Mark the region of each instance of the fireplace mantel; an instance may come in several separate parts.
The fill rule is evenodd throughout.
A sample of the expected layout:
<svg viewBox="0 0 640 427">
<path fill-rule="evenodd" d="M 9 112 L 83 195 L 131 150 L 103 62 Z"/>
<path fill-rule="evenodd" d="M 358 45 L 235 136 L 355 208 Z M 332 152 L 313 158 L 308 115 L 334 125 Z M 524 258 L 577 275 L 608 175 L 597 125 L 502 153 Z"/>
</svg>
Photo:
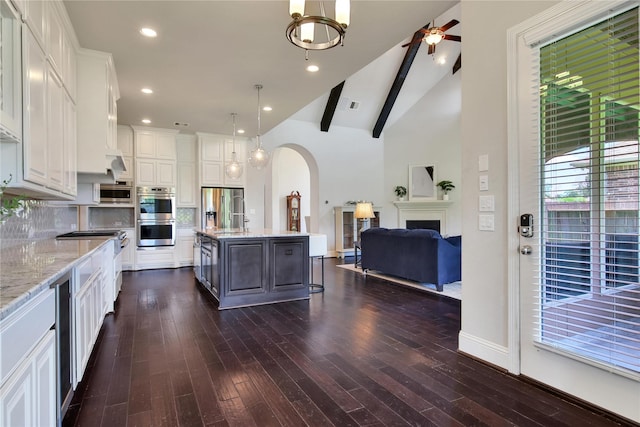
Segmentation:
<svg viewBox="0 0 640 427">
<path fill-rule="evenodd" d="M 428 201 L 394 201 L 393 204 L 399 209 L 434 209 L 434 208 L 438 209 L 445 208 L 452 204 L 452 201 L 434 200 Z"/>
<path fill-rule="evenodd" d="M 398 201 L 392 202 L 398 210 L 398 228 L 406 228 L 406 220 L 436 220 L 440 221 L 441 235 L 447 235 L 447 214 L 448 208 L 453 201 L 433 200 L 428 201 Z"/>
</svg>

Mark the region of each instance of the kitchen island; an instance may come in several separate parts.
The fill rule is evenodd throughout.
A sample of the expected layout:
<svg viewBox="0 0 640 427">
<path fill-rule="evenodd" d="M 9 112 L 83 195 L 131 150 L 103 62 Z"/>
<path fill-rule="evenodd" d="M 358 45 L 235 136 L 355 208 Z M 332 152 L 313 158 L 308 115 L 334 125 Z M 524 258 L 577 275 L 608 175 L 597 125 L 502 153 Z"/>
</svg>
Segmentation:
<svg viewBox="0 0 640 427">
<path fill-rule="evenodd" d="M 201 247 L 201 275 L 200 282 L 219 302 L 219 310 L 241 307 L 305 299 L 309 299 L 309 242 L 308 234 L 296 232 L 264 230 L 255 231 L 206 229 L 197 231 Z"/>
</svg>

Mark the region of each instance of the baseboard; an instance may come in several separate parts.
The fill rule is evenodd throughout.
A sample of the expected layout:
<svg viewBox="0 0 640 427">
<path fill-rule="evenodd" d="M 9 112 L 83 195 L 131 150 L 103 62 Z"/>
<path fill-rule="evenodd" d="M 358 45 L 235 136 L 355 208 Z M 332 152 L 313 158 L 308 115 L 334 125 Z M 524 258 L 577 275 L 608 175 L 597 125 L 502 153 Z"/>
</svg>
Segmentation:
<svg viewBox="0 0 640 427">
<path fill-rule="evenodd" d="M 460 331 L 459 336 L 459 350 L 475 358 L 477 358 L 497 367 L 507 370 L 509 366 L 510 361 L 508 348 L 498 345 L 494 343 L 464 332 L 465 331 Z"/>
</svg>

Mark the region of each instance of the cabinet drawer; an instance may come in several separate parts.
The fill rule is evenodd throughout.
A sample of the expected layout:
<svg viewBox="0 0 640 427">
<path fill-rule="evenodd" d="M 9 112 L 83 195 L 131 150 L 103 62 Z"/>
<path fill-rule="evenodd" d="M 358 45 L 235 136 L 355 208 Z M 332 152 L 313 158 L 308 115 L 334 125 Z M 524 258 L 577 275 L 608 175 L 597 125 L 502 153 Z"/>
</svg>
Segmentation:
<svg viewBox="0 0 640 427">
<path fill-rule="evenodd" d="M 0 385 L 8 378 L 16 367 L 27 355 L 55 323 L 55 290 L 47 289 L 27 303 L 15 312 L 11 314 L 0 323 L 0 346 L 2 350 L 0 358 Z"/>
</svg>

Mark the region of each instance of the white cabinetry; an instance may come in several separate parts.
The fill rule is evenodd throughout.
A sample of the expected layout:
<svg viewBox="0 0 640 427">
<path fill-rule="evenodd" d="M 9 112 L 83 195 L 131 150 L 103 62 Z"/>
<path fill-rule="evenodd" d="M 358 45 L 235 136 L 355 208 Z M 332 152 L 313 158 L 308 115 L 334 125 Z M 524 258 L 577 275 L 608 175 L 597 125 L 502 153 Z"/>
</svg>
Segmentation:
<svg viewBox="0 0 640 427">
<path fill-rule="evenodd" d="M 63 137 L 64 155 L 63 159 L 64 163 L 63 167 L 64 179 L 63 192 L 70 195 L 77 195 L 77 150 L 76 127 L 76 107 L 69 94 L 65 92 L 64 97 L 64 122 Z"/>
<path fill-rule="evenodd" d="M 136 161 L 135 160 L 136 186 L 150 186 L 157 185 L 175 187 L 177 183 L 176 168 L 176 136 L 178 132 L 173 130 L 133 127 L 134 131 L 134 142 Z"/>
<path fill-rule="evenodd" d="M 48 149 L 47 138 L 46 107 L 46 83 L 47 71 L 45 55 L 33 34 L 27 27 L 23 27 L 23 52 L 25 76 L 24 86 L 24 180 L 44 186 L 48 185 L 47 162 Z"/>
<path fill-rule="evenodd" d="M 17 112 L 11 98 L 22 97 L 22 142 L 10 144 L 3 142 L 0 148 L 0 177 L 5 180 L 11 175 L 10 192 L 46 199 L 72 199 L 76 194 L 75 184 L 76 162 L 75 156 L 65 156 L 67 144 L 75 144 L 76 130 L 69 127 L 68 123 L 75 123 L 76 111 L 72 104 L 75 85 L 75 50 L 73 42 L 75 36 L 69 26 L 65 24 L 68 20 L 61 2 L 23 1 L 25 23 L 21 27 L 22 61 L 21 65 L 22 91 L 8 90 L 5 96 L 5 88 L 9 89 L 8 82 L 14 82 L 17 77 L 11 74 L 19 70 L 12 64 L 16 57 L 12 48 L 5 49 L 5 37 L 4 16 L 8 6 L 3 3 L 3 36 L 2 61 L 12 60 L 8 66 L 2 65 L 2 123 L 6 122 L 4 110 Z M 9 69 L 13 71 L 5 74 Z"/>
<path fill-rule="evenodd" d="M 197 157 L 196 150 L 196 140 L 194 136 L 190 135 L 178 135 L 177 140 L 178 149 L 177 154 L 178 161 L 177 166 L 177 186 L 176 191 L 177 207 L 197 207 L 198 196 L 197 191 L 197 184 L 196 161 Z"/>
<path fill-rule="evenodd" d="M 113 290 L 113 257 L 113 242 L 110 240 L 75 268 L 75 275 L 73 297 L 74 317 L 75 353 L 75 380 L 74 385 L 81 381 L 94 345 L 106 314 L 115 297 Z"/>
<path fill-rule="evenodd" d="M 126 169 L 120 176 L 118 180 L 133 182 L 135 179 L 133 155 L 134 157 L 133 140 L 133 131 L 129 126 L 119 125 L 117 127 L 117 147 L 122 153 Z"/>
<path fill-rule="evenodd" d="M 56 426 L 56 362 L 55 331 L 50 328 L 55 322 L 55 292 L 51 289 L 43 292 L 3 320 L 0 324 L 0 384 L 0 426 Z"/>
<path fill-rule="evenodd" d="M 354 217 L 355 209 L 355 205 L 341 206 L 334 207 L 335 223 L 335 244 L 338 257 L 342 258 L 347 255 L 354 255 L 355 244 L 359 239 L 359 230 L 361 230 L 364 224 L 362 219 L 358 219 Z M 380 207 L 373 207 L 375 217 L 369 220 L 369 227 L 375 228 L 380 226 Z"/>
<path fill-rule="evenodd" d="M 0 141 L 17 142 L 22 141 L 22 80 L 21 76 L 22 68 L 21 25 L 18 13 L 13 8 L 8 0 L 0 0 L 0 14 L 2 37 L 2 47 L 0 51 Z"/>
<path fill-rule="evenodd" d="M 64 184 L 64 175 L 63 171 L 64 163 L 64 113 L 65 95 L 62 83 L 55 73 L 53 69 L 49 66 L 47 70 L 47 105 L 48 133 L 47 137 L 48 159 L 47 168 L 49 176 L 47 186 L 55 190 L 62 191 Z"/>
<path fill-rule="evenodd" d="M 78 145 L 78 173 L 106 175 L 107 166 L 106 162 L 107 156 L 115 151 L 117 144 L 117 119 L 116 102 L 120 95 L 112 58 L 111 54 L 85 49 L 81 49 L 78 54 L 77 61 L 77 97 L 78 115 L 77 119 Z"/>
<path fill-rule="evenodd" d="M 191 266 L 194 264 L 194 252 L 193 250 L 195 234 L 193 230 L 187 229 L 178 230 L 175 249 L 175 258 L 174 263 L 176 267 Z"/>
<path fill-rule="evenodd" d="M 134 270 L 135 260 L 136 238 L 135 229 L 131 229 L 123 229 L 126 233 L 129 241 L 128 245 L 124 248 L 123 248 L 121 253 L 122 259 L 122 270 Z"/>
<path fill-rule="evenodd" d="M 231 136 L 203 133 L 196 133 L 198 140 L 198 144 L 200 156 L 200 184 L 203 186 L 221 186 L 240 187 L 244 186 L 246 173 L 244 173 L 237 179 L 231 179 L 225 175 L 225 162 L 230 161 L 232 156 L 233 148 L 233 140 Z M 246 171 L 246 140 L 243 138 L 236 138 L 236 153 L 238 161 L 244 166 L 243 171 Z"/>
</svg>

